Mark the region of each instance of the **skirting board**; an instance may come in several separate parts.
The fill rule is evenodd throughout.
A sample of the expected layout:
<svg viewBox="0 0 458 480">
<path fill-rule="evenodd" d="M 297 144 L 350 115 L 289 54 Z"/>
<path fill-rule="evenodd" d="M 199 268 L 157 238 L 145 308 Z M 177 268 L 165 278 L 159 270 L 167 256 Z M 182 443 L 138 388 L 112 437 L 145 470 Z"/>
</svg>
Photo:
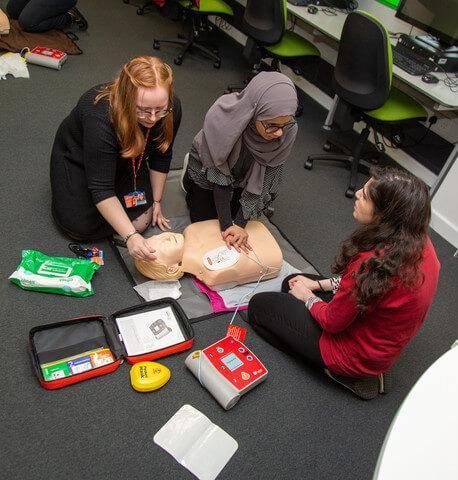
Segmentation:
<svg viewBox="0 0 458 480">
<path fill-rule="evenodd" d="M 450 243 L 456 248 L 458 249 L 458 229 L 456 225 L 455 225 L 445 217 L 439 213 L 436 209 L 432 208 L 432 214 L 430 226 L 435 231 Z"/>
</svg>

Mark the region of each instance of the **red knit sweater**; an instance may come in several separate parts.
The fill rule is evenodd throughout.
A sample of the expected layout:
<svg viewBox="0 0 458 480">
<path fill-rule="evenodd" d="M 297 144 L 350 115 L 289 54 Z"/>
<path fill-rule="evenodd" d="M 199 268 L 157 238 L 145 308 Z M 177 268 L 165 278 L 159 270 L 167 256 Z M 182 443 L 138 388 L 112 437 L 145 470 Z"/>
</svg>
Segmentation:
<svg viewBox="0 0 458 480">
<path fill-rule="evenodd" d="M 354 273 L 357 272 L 362 262 L 373 255 L 374 251 L 362 252 L 355 257 L 343 273 L 339 288 L 331 302 L 316 302 L 311 309 L 311 314 L 324 330 L 320 339 L 320 351 L 325 364 L 333 373 L 353 377 L 378 374 L 387 371 L 398 357 L 403 349 L 416 333 L 423 323 L 436 291 L 440 266 L 433 245 L 428 237 L 423 253 L 423 257 L 420 266 L 420 276 L 418 284 L 415 288 L 409 288 L 399 283 L 399 279 L 392 279 L 396 286 L 363 313 L 359 314 L 353 294 L 355 287 Z"/>
</svg>

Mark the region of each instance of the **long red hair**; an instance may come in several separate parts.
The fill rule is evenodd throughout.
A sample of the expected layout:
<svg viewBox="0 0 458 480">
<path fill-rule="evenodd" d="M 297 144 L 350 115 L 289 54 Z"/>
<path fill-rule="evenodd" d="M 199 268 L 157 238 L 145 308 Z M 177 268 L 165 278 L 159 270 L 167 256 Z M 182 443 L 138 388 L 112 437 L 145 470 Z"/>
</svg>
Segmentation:
<svg viewBox="0 0 458 480">
<path fill-rule="evenodd" d="M 138 122 L 136 110 L 137 96 L 139 87 L 148 88 L 165 87 L 169 94 L 169 101 L 168 108 L 172 108 L 173 90 L 173 74 L 171 68 L 158 57 L 146 56 L 137 56 L 124 65 L 116 79 L 111 83 L 105 86 L 97 96 L 95 100 L 96 103 L 105 97 L 109 100 L 111 117 L 121 148 L 121 155 L 125 158 L 137 157 L 143 151 L 145 139 Z M 173 141 L 173 112 L 158 121 L 159 127 L 159 132 L 155 140 L 160 151 L 164 153 Z"/>
</svg>

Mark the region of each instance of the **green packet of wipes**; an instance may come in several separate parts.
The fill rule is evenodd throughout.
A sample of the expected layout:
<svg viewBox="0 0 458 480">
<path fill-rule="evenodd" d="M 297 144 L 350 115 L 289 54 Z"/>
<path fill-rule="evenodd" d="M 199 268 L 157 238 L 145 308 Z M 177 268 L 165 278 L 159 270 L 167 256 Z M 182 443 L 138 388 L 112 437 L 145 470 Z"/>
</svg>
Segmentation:
<svg viewBox="0 0 458 480">
<path fill-rule="evenodd" d="M 22 261 L 16 270 L 9 278 L 11 282 L 16 284 L 26 290 L 31 290 L 49 293 L 53 293 L 70 296 L 83 297 L 90 296 L 94 294 L 91 282 L 94 272 L 100 268 L 100 265 L 89 260 L 83 259 L 63 257 L 52 257 L 35 250 L 22 250 Z"/>
</svg>

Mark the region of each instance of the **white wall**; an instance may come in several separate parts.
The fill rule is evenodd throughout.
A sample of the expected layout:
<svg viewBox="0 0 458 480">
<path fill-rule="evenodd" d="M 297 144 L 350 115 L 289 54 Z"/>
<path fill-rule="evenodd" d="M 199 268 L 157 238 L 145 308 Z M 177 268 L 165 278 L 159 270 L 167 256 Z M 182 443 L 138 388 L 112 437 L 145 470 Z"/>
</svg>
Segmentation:
<svg viewBox="0 0 458 480">
<path fill-rule="evenodd" d="M 454 153 L 455 157 L 454 162 L 439 188 L 433 198 L 432 203 L 432 216 L 431 227 L 458 249 L 458 163 L 457 159 L 458 153 L 458 147 L 455 147 Z"/>
</svg>

